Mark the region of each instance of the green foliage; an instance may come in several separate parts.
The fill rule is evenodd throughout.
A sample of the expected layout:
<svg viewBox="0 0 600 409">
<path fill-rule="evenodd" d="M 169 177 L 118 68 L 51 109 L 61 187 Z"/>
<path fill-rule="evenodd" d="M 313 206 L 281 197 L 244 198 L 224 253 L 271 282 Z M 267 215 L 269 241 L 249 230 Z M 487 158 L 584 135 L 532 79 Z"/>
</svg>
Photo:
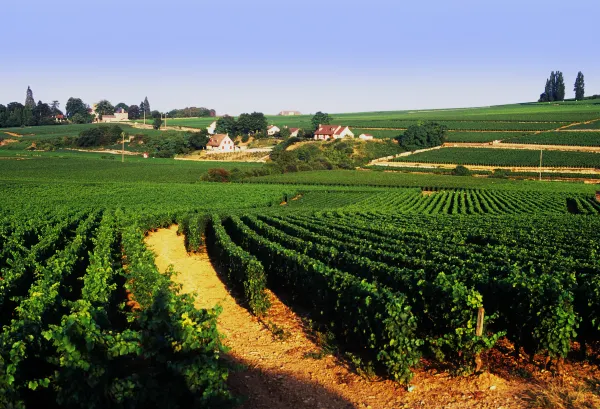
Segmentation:
<svg viewBox="0 0 600 409">
<path fill-rule="evenodd" d="M 219 134 L 228 134 L 231 136 L 236 136 L 236 121 L 234 117 L 228 116 L 224 116 L 218 119 L 216 125 L 215 132 Z"/>
<path fill-rule="evenodd" d="M 96 105 L 96 113 L 100 114 L 101 115 L 113 115 L 115 112 L 115 108 L 109 101 L 104 99 L 104 100 L 99 101 Z"/>
<path fill-rule="evenodd" d="M 88 106 L 79 98 L 75 98 L 71 97 L 67 102 L 65 109 L 66 109 L 66 114 L 68 118 L 72 119 L 74 115 L 78 114 L 84 117 L 89 116 L 88 110 Z"/>
<path fill-rule="evenodd" d="M 457 176 L 469 176 L 471 175 L 471 171 L 467 168 L 465 166 L 459 165 L 452 170 L 452 175 Z"/>
<path fill-rule="evenodd" d="M 153 129 L 157 130 L 160 129 L 163 123 L 162 119 L 159 117 L 155 117 L 153 121 Z"/>
<path fill-rule="evenodd" d="M 312 117 L 311 121 L 312 125 L 312 129 L 313 131 L 317 129 L 318 129 L 319 125 L 329 125 L 333 119 L 329 114 L 319 111 Z"/>
<path fill-rule="evenodd" d="M 115 144 L 116 142 L 121 140 L 123 131 L 121 127 L 117 125 L 100 125 L 100 126 L 83 130 L 75 141 L 75 145 L 82 147 L 89 147 L 109 145 Z"/>
<path fill-rule="evenodd" d="M 411 150 L 432 147 L 441 145 L 445 142 L 446 138 L 447 127 L 434 122 L 425 122 L 425 123 L 409 126 L 407 130 L 396 138 L 399 144 L 405 148 Z"/>
<path fill-rule="evenodd" d="M 240 115 L 235 123 L 234 131 L 228 130 L 234 135 L 265 134 L 266 132 L 268 123 L 264 113 L 254 112 L 251 114 L 243 113 Z M 217 129 L 219 126 L 219 122 L 217 122 Z"/>
<path fill-rule="evenodd" d="M 585 95 L 585 85 L 584 76 L 580 70 L 577 75 L 576 80 L 574 86 L 575 98 L 576 100 L 580 100 L 584 99 Z"/>
<path fill-rule="evenodd" d="M 270 301 L 266 292 L 266 275 L 262 264 L 253 256 L 248 253 L 232 242 L 222 225 L 219 216 L 213 215 L 207 230 L 207 245 L 210 255 L 217 263 L 222 274 L 224 274 L 228 282 L 236 289 L 244 294 L 244 299 L 253 313 L 260 316 L 265 314 L 270 306 Z"/>
<path fill-rule="evenodd" d="M 225 169 L 221 168 L 213 168 L 208 170 L 206 174 L 202 176 L 202 181 L 213 182 L 231 182 L 231 172 Z"/>
<path fill-rule="evenodd" d="M 419 153 L 405 157 L 398 157 L 393 161 L 404 162 L 415 162 L 448 164 L 499 166 L 530 167 L 540 167 L 540 151 L 534 150 L 471 148 L 454 148 L 450 147 Z M 551 150 L 543 152 L 542 166 L 547 167 L 600 168 L 600 154 L 589 152 L 556 151 Z"/>
</svg>

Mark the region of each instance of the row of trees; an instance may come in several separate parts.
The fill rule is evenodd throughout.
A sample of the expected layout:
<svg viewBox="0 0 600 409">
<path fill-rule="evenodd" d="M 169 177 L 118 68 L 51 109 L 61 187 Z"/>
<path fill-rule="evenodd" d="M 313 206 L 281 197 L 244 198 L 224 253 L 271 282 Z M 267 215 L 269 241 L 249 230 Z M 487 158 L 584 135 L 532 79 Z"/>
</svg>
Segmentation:
<svg viewBox="0 0 600 409">
<path fill-rule="evenodd" d="M 550 76 L 546 81 L 545 90 L 540 96 L 539 102 L 565 101 L 565 85 L 562 71 L 552 71 Z M 577 75 L 576 80 L 574 85 L 575 99 L 578 100 L 584 99 L 585 95 L 585 89 L 584 76 L 580 70 Z"/>
<path fill-rule="evenodd" d="M 198 107 L 187 107 L 183 109 L 176 109 L 172 110 L 168 113 L 169 117 L 174 118 L 180 118 L 201 117 L 215 117 L 217 112 L 213 109 L 209 109 L 204 107 L 196 108 Z"/>
<path fill-rule="evenodd" d="M 228 134 L 231 136 L 243 136 L 247 135 L 260 136 L 266 135 L 268 122 L 264 114 L 259 112 L 254 112 L 250 114 L 242 113 L 237 120 L 233 117 L 226 115 L 217 120 L 215 133 Z"/>
</svg>

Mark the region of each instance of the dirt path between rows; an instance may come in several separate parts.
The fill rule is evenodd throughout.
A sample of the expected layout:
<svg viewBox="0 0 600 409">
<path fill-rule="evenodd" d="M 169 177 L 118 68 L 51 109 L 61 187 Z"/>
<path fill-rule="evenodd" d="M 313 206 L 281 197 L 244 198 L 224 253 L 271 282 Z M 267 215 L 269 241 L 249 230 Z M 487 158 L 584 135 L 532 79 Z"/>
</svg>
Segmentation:
<svg viewBox="0 0 600 409">
<path fill-rule="evenodd" d="M 302 408 L 435 408 L 461 409 L 468 408 L 497 409 L 513 409 L 525 407 L 521 396 L 532 386 L 504 372 L 499 376 L 488 373 L 469 377 L 451 377 L 445 372 L 434 369 L 418 370 L 411 384 L 411 391 L 390 381 L 370 381 L 360 377 L 331 355 L 326 355 L 319 359 L 307 356 L 311 354 L 318 355 L 323 351 L 307 336 L 300 319 L 270 292 L 272 306 L 267 317 L 261 322 L 236 302 L 220 279 L 206 254 L 189 255 L 185 249 L 183 236 L 177 236 L 177 226 L 149 233 L 145 242 L 156 254 L 156 266 L 163 272 L 172 264 L 179 274 L 173 279 L 182 285 L 184 293 L 197 292 L 196 307 L 211 308 L 218 304 L 223 308 L 218 320 L 218 329 L 225 337 L 224 343 L 231 349 L 227 357 L 244 368 L 230 374 L 229 383 L 234 395 L 248 398 L 239 408 L 297 409 Z"/>
</svg>

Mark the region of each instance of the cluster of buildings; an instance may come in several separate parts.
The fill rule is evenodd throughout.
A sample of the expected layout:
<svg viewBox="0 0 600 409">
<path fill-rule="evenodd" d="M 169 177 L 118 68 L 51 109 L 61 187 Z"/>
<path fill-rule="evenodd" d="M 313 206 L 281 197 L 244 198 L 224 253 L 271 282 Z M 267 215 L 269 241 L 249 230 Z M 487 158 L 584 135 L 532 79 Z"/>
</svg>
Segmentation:
<svg viewBox="0 0 600 409">
<path fill-rule="evenodd" d="M 113 115 L 100 115 L 96 110 L 97 106 L 98 105 L 94 104 L 91 109 L 91 114 L 95 117 L 94 122 L 102 123 L 106 123 L 119 122 L 129 121 L 128 112 L 122 108 L 118 108 Z"/>
</svg>

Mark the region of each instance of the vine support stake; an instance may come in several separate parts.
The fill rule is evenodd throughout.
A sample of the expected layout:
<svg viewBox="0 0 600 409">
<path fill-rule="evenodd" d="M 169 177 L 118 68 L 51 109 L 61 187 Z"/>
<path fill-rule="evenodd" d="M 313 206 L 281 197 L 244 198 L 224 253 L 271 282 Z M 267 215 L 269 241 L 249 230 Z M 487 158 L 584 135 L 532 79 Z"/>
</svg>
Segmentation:
<svg viewBox="0 0 600 409">
<path fill-rule="evenodd" d="M 481 337 L 483 333 L 483 328 L 485 309 L 481 306 L 478 310 L 477 320 L 476 325 L 476 336 L 477 336 Z"/>
</svg>

